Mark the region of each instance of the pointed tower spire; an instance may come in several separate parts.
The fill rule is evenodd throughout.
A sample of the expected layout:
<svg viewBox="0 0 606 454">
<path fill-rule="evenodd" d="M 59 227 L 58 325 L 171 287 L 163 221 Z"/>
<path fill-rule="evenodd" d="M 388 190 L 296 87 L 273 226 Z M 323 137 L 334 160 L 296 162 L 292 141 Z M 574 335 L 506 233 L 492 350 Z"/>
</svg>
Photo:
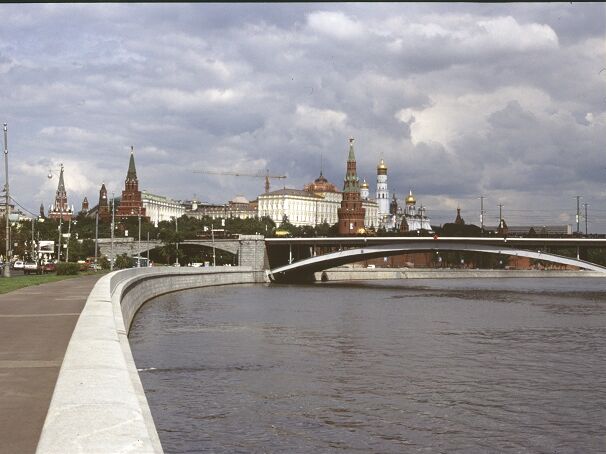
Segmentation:
<svg viewBox="0 0 606 454">
<path fill-rule="evenodd" d="M 350 145 L 349 150 L 348 161 L 354 161 L 356 160 L 354 150 L 354 145 L 353 147 L 354 141 L 355 140 L 352 136 L 349 140 Z"/>
<path fill-rule="evenodd" d="M 57 191 L 65 192 L 64 177 L 64 167 L 62 163 L 60 166 L 60 175 L 59 180 L 58 187 Z"/>
<path fill-rule="evenodd" d="M 137 178 L 135 163 L 134 158 L 134 148 L 135 147 L 131 146 L 131 151 L 128 170 L 127 175 L 127 180 L 136 180 Z"/>
</svg>

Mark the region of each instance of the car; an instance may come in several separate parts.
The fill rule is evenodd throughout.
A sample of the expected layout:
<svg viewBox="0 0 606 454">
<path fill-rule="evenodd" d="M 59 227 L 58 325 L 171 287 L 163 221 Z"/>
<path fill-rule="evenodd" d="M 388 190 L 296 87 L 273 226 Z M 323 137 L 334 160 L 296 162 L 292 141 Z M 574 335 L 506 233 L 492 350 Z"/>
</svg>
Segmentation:
<svg viewBox="0 0 606 454">
<path fill-rule="evenodd" d="M 23 268 L 24 274 L 28 275 L 33 273 L 34 274 L 38 274 L 42 271 L 41 270 L 37 262 L 26 262 Z"/>
<path fill-rule="evenodd" d="M 24 262 L 20 260 L 18 260 L 13 263 L 12 268 L 15 270 L 23 270 L 24 268 Z"/>
<path fill-rule="evenodd" d="M 55 272 L 56 271 L 56 267 L 55 263 L 51 262 L 48 262 L 41 265 L 41 270 L 42 274 L 47 273 Z"/>
</svg>

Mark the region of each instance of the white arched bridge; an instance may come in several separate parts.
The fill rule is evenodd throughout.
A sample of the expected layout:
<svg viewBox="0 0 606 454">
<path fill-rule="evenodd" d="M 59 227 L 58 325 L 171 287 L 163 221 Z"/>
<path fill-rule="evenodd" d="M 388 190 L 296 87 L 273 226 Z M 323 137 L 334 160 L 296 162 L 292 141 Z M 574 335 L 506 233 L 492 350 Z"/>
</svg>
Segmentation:
<svg viewBox="0 0 606 454">
<path fill-rule="evenodd" d="M 526 238 L 446 237 L 442 238 L 434 237 L 354 237 L 350 238 L 303 238 L 265 239 L 270 253 L 270 262 L 273 268 L 267 273 L 272 281 L 306 281 L 313 280 L 313 273 L 337 266 L 373 258 L 397 255 L 408 252 L 447 251 L 464 251 L 497 254 L 523 257 L 577 267 L 586 270 L 604 272 L 606 278 L 606 267 L 583 260 L 579 256 L 589 247 L 606 248 L 606 239 L 552 238 Z M 568 257 L 544 250 L 561 248 L 576 248 L 576 258 Z M 281 249 L 282 265 L 275 266 L 277 260 L 271 260 L 273 248 Z M 321 255 L 316 253 L 316 248 L 337 249 Z"/>
</svg>

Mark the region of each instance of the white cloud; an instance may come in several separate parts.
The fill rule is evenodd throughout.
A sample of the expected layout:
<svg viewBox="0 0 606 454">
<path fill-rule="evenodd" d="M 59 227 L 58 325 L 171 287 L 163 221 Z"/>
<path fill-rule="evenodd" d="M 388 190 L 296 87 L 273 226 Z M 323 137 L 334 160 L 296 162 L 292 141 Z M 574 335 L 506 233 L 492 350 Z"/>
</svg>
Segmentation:
<svg viewBox="0 0 606 454">
<path fill-rule="evenodd" d="M 449 148 L 458 139 L 468 136 L 481 136 L 485 134 L 489 126 L 487 122 L 489 116 L 493 113 L 504 108 L 510 101 L 518 101 L 524 110 L 543 115 L 552 107 L 551 98 L 540 90 L 530 87 L 504 87 L 491 93 L 484 93 L 478 92 L 455 96 L 451 94 L 440 94 L 432 98 L 432 105 L 424 109 L 415 109 L 405 108 L 395 113 L 396 118 L 403 123 L 408 123 L 414 118 L 411 128 L 411 137 L 413 144 L 437 142 Z"/>
<path fill-rule="evenodd" d="M 364 34 L 365 28 L 361 23 L 341 12 L 317 11 L 307 15 L 307 22 L 309 27 L 314 31 L 339 39 L 347 40 L 360 37 Z"/>
<path fill-rule="evenodd" d="M 305 105 L 297 105 L 296 109 L 295 118 L 296 125 L 299 127 L 309 129 L 313 129 L 327 133 L 333 132 L 330 130 L 343 130 L 346 125 L 347 115 L 343 112 L 327 109 L 318 109 Z"/>
</svg>

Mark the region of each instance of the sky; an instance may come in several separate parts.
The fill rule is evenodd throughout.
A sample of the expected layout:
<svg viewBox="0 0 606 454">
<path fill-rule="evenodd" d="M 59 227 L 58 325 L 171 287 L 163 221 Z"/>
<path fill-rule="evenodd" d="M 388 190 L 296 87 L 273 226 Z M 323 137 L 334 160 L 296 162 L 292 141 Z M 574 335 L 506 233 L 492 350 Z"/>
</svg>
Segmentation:
<svg viewBox="0 0 606 454">
<path fill-rule="evenodd" d="M 194 171 L 286 174 L 285 180 L 272 180 L 272 188 L 301 188 L 322 173 L 333 183 L 342 188 L 350 137 L 354 137 L 359 176 L 369 182 L 372 195 L 376 189 L 376 165 L 382 156 L 388 167 L 388 188 L 401 202 L 411 189 L 435 225 L 455 220 L 457 206 L 466 222 L 479 224 L 480 196 L 484 196 L 485 225 L 497 225 L 500 203 L 508 225 L 572 224 L 575 231 L 576 195 L 587 205 L 589 233 L 606 233 L 606 6 L 602 3 L 497 4 L 447 3 L 147 4 L 6 4 L 0 5 L 0 122 L 7 122 L 11 196 L 36 214 L 42 202 L 47 210 L 54 198 L 58 177 L 47 178 L 64 164 L 68 201 L 78 211 L 84 196 L 95 206 L 102 183 L 118 195 L 124 186 L 130 150 L 134 146 L 140 189 L 177 199 L 224 203 L 240 194 L 252 200 L 263 191 L 264 179 L 206 174 Z"/>
</svg>

